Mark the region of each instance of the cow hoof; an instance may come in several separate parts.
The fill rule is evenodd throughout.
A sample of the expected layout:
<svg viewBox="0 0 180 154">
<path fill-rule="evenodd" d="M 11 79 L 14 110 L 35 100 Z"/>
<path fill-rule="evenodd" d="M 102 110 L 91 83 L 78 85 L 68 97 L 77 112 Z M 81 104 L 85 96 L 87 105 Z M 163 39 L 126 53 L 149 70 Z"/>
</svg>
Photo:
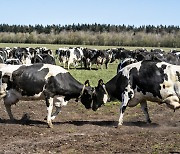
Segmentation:
<svg viewBox="0 0 180 154">
<path fill-rule="evenodd" d="M 18 120 L 14 118 L 10 118 L 10 121 L 14 122 L 12 121 L 16 121 Z"/>
<path fill-rule="evenodd" d="M 48 123 L 48 127 L 51 128 L 53 128 L 53 124 L 52 123 Z"/>
<path fill-rule="evenodd" d="M 12 120 L 10 117 L 10 123 L 17 123 L 18 121 L 18 120 L 13 118 Z"/>
<path fill-rule="evenodd" d="M 118 123 L 117 127 L 118 126 L 122 126 L 123 123 Z"/>
<path fill-rule="evenodd" d="M 151 120 L 150 119 L 146 122 L 149 124 L 151 124 Z"/>
</svg>

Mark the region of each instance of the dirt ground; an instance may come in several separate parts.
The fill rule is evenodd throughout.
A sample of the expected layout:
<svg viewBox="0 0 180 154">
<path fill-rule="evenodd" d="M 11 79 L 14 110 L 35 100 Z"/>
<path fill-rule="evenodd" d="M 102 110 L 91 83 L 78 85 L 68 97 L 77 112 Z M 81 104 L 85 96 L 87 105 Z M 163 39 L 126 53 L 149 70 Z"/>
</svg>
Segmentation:
<svg viewBox="0 0 180 154">
<path fill-rule="evenodd" d="M 94 154 L 129 153 L 180 153 L 180 110 L 177 110 L 175 113 L 164 105 L 159 105 L 149 102 L 149 110 L 152 124 L 145 124 L 145 118 L 139 106 L 132 108 L 127 108 L 124 118 L 124 125 L 120 127 L 116 128 L 117 123 L 119 116 L 119 105 L 109 105 L 101 107 L 98 111 L 95 112 L 84 108 L 81 103 L 71 102 L 66 106 L 62 108 L 62 111 L 54 121 L 54 128 L 51 129 L 47 127 L 46 121 L 43 120 L 46 115 L 46 110 L 45 101 L 31 102 L 20 102 L 12 108 L 14 115 L 19 120 L 16 122 L 10 122 L 4 107 L 3 102 L 0 103 L 1 110 L 0 115 L 0 153 L 12 154 L 17 153 L 22 153 L 26 154 L 31 153 L 49 153 L 78 154 L 84 153 L 89 154 Z"/>
</svg>

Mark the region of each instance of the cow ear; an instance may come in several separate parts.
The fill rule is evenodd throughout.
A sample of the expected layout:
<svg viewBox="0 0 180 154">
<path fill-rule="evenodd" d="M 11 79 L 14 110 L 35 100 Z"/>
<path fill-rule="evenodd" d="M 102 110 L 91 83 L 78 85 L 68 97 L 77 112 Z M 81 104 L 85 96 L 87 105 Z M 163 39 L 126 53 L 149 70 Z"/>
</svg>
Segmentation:
<svg viewBox="0 0 180 154">
<path fill-rule="evenodd" d="M 98 86 L 102 86 L 104 84 L 102 79 L 101 78 L 98 82 Z"/>
<path fill-rule="evenodd" d="M 90 86 L 90 84 L 89 80 L 86 80 L 84 84 L 86 86 Z"/>
</svg>

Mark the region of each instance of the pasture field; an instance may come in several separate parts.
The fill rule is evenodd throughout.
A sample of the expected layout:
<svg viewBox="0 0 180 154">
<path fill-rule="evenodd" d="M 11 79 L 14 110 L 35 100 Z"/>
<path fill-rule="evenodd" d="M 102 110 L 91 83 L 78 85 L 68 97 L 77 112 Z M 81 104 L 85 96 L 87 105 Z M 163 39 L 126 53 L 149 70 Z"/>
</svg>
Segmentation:
<svg viewBox="0 0 180 154">
<path fill-rule="evenodd" d="M 33 48 L 38 47 L 46 47 L 51 49 L 54 50 L 58 49 L 60 47 L 74 47 L 74 46 L 78 47 L 78 46 L 90 48 L 101 49 L 106 49 L 110 48 L 123 47 L 127 49 L 132 50 L 139 48 L 146 48 L 147 50 L 159 48 L 157 47 L 136 47 L 124 46 L 126 47 L 122 46 L 99 46 L 83 45 L 71 45 L 63 44 L 65 45 L 61 44 L 63 45 L 55 44 L 30 44 L 14 43 L 0 43 L 0 47 L 16 47 L 14 46 L 19 47 L 35 47 Z M 173 48 L 166 48 L 158 47 L 164 50 L 165 51 L 171 51 L 169 50 Z M 180 48 L 175 48 L 178 50 L 180 50 Z"/>
<path fill-rule="evenodd" d="M 86 110 L 83 105 L 79 102 L 78 103 L 73 100 L 70 101 L 67 106 L 63 107 L 61 112 L 57 118 L 53 122 L 55 128 L 49 129 L 44 118 L 46 115 L 46 106 L 44 101 L 33 101 L 27 102 L 21 101 L 14 106 L 11 107 L 14 115 L 18 120 L 15 122 L 10 122 L 1 99 L 0 107 L 1 110 L 0 115 L 0 134 L 1 138 L 0 143 L 0 153 L 14 154 L 15 153 L 21 153 L 25 154 L 30 153 L 42 154 L 47 153 L 78 154 L 102 154 L 139 153 L 168 154 L 170 153 L 175 154 L 180 153 L 180 109 L 175 112 L 166 107 L 166 105 L 161 105 L 151 102 L 148 103 L 149 112 L 152 122 L 151 124 L 146 124 L 144 115 L 141 110 L 140 105 L 133 108 L 127 108 L 124 117 L 124 126 L 116 127 L 119 116 L 119 102 L 111 102 L 102 107 L 97 111 Z M 92 70 L 85 70 L 80 67 L 76 69 L 69 69 L 70 73 L 78 80 L 83 83 L 87 79 L 89 79 L 92 86 L 96 86 L 99 79 L 102 78 L 106 82 L 116 74 L 116 68 L 118 63 L 115 62 L 109 65 L 109 69 L 98 69 L 94 65 Z M 27 47 L 33 47 L 44 46 L 53 50 L 53 51 L 59 47 L 70 46 L 67 45 L 25 44 L 0 44 L 0 47 L 5 47 L 7 46 L 12 47 L 16 46 Z M 110 48 L 113 47 L 87 46 L 86 47 L 99 49 Z M 130 48 L 124 47 L 131 50 L 137 47 Z M 169 49 L 165 48 L 163 49 L 169 52 Z"/>
</svg>

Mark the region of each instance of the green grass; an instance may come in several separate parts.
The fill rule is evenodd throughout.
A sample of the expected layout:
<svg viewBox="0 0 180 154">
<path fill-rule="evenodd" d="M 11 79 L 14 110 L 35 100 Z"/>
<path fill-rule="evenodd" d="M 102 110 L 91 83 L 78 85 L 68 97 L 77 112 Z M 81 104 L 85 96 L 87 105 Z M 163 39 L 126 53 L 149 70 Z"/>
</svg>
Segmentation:
<svg viewBox="0 0 180 154">
<path fill-rule="evenodd" d="M 99 68 L 97 69 L 95 65 L 93 65 L 92 70 L 88 70 L 80 69 L 80 66 L 79 69 L 70 69 L 69 71 L 76 79 L 82 83 L 84 83 L 87 78 L 90 82 L 90 83 L 92 86 L 96 86 L 98 82 L 99 79 L 103 79 L 103 80 L 105 83 L 111 79 L 112 77 L 116 75 L 116 70 L 118 63 L 114 63 L 110 64 L 108 69 L 103 69 Z"/>
<path fill-rule="evenodd" d="M 54 51 L 59 48 L 62 47 L 78 47 L 78 46 L 90 48 L 103 49 L 107 49 L 119 47 L 124 47 L 126 49 L 133 50 L 139 48 L 146 48 L 148 50 L 158 48 L 164 49 L 162 50 L 167 51 L 171 51 L 169 50 L 173 48 L 156 47 L 136 47 L 124 46 L 126 47 L 122 46 L 100 46 L 84 45 L 69 45 L 61 44 L 63 45 L 55 44 L 30 44 L 14 43 L 0 43 L 0 47 L 16 47 L 14 46 L 19 47 L 34 47 L 32 48 L 39 47 L 46 47 L 52 49 Z M 180 50 L 180 48 L 175 48 L 178 50 Z"/>
</svg>

